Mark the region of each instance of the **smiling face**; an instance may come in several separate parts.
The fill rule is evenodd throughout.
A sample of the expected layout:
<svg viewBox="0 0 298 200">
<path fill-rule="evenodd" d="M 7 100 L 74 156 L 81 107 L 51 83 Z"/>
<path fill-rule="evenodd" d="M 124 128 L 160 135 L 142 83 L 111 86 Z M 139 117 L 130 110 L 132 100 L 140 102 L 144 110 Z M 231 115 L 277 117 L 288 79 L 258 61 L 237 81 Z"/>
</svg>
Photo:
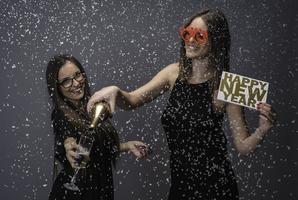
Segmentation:
<svg viewBox="0 0 298 200">
<path fill-rule="evenodd" d="M 74 103 L 78 103 L 84 96 L 85 82 L 85 78 L 78 67 L 73 63 L 69 61 L 67 61 L 60 69 L 58 75 L 59 88 L 63 96 L 67 98 L 69 100 Z"/>
<path fill-rule="evenodd" d="M 208 33 L 208 29 L 206 24 L 202 18 L 200 17 L 198 17 L 194 19 L 187 28 L 189 29 L 200 30 L 201 32 L 202 33 L 199 32 L 198 34 L 190 36 L 185 44 L 186 56 L 189 58 L 202 58 L 207 56 L 209 52 L 211 47 L 210 45 L 210 41 L 208 37 L 206 37 L 206 41 L 200 42 L 200 36 L 202 40 L 204 39 L 203 37 L 206 32 L 206 34 Z"/>
</svg>

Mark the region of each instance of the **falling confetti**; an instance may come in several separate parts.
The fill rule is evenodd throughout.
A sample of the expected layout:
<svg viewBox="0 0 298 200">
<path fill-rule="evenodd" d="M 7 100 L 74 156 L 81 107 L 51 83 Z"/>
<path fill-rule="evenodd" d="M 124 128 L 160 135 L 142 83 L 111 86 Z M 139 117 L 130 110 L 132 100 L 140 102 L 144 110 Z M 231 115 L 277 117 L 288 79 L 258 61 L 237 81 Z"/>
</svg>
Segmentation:
<svg viewBox="0 0 298 200">
<path fill-rule="evenodd" d="M 188 17 L 205 8 L 220 8 L 228 18 L 232 41 L 230 67 L 230 71 L 270 82 L 268 99 L 279 114 L 277 124 L 268 134 L 255 153 L 247 156 L 240 156 L 236 151 L 226 122 L 225 131 L 228 141 L 229 154 L 236 176 L 241 199 L 298 199 L 297 188 L 298 182 L 298 159 L 297 90 L 298 62 L 297 43 L 298 23 L 297 4 L 294 0 L 284 1 L 255 0 L 251 1 L 188 0 L 182 1 L 172 0 L 158 1 L 106 0 L 100 1 L 90 0 L 63 1 L 29 0 L 2 0 L 0 4 L 0 33 L 1 91 L 0 114 L 1 118 L 0 191 L 1 199 L 17 199 L 32 200 L 47 199 L 52 185 L 53 157 L 53 133 L 50 115 L 52 109 L 46 88 L 45 73 L 47 63 L 53 55 L 61 53 L 71 53 L 80 60 L 86 69 L 92 92 L 109 85 L 115 85 L 129 91 L 136 89 L 147 82 L 166 65 L 178 61 L 180 45 L 178 30 Z M 119 160 L 114 175 L 115 199 L 128 199 L 135 200 L 156 199 L 166 200 L 171 181 L 168 143 L 159 119 L 167 104 L 169 93 L 140 108 L 129 112 L 120 110 L 113 116 L 112 120 L 119 133 L 121 140 L 141 140 L 153 147 L 153 153 L 145 160 L 135 161 L 130 154 L 123 154 Z M 244 110 L 252 132 L 257 125 L 257 113 L 249 110 Z"/>
</svg>

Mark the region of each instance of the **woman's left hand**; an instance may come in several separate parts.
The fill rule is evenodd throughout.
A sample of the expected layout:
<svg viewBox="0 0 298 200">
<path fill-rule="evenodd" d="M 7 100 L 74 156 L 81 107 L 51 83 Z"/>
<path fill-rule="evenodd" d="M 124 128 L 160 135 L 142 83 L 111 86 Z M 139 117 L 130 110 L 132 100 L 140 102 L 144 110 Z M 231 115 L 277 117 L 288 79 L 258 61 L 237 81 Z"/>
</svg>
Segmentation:
<svg viewBox="0 0 298 200">
<path fill-rule="evenodd" d="M 127 143 L 126 141 L 127 151 L 132 153 L 136 158 L 137 160 L 146 158 L 149 152 L 149 150 L 148 146 L 144 143 L 140 141 L 128 141 Z"/>
<path fill-rule="evenodd" d="M 271 128 L 272 128 L 275 122 L 276 122 L 277 116 L 276 112 L 273 110 L 272 106 L 266 103 L 259 103 L 257 106 L 257 107 L 260 112 L 259 124 L 259 128 L 265 131 L 267 131 Z"/>
</svg>

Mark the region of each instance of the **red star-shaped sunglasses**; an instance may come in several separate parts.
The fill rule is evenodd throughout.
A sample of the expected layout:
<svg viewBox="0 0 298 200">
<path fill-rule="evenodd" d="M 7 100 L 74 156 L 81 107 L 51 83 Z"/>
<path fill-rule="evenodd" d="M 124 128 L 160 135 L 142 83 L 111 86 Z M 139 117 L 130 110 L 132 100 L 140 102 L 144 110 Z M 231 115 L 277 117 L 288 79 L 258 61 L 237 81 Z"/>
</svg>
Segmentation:
<svg viewBox="0 0 298 200">
<path fill-rule="evenodd" d="M 179 35 L 182 38 L 187 45 L 192 37 L 196 42 L 198 45 L 202 45 L 206 43 L 208 39 L 208 32 L 204 30 L 197 28 L 189 27 L 183 28 L 185 27 L 181 27 L 179 30 Z"/>
</svg>

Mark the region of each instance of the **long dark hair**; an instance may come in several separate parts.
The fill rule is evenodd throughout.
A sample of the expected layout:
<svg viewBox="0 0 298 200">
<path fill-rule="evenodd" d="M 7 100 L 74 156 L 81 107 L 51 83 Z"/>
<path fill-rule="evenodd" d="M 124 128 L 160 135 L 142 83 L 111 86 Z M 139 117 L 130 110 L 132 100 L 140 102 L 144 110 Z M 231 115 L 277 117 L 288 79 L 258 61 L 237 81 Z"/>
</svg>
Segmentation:
<svg viewBox="0 0 298 200">
<path fill-rule="evenodd" d="M 213 90 L 218 88 L 222 71 L 229 71 L 229 60 L 230 42 L 231 44 L 229 29 L 227 20 L 224 15 L 220 10 L 216 9 L 210 9 L 196 14 L 189 19 L 184 25 L 185 28 L 188 27 L 195 18 L 200 17 L 204 20 L 208 28 L 208 37 L 211 43 L 211 48 L 208 56 L 209 56 L 211 63 L 216 69 L 216 73 L 212 88 Z M 185 43 L 181 38 L 181 43 L 179 65 L 180 70 L 179 73 L 179 78 L 183 80 L 187 80 L 190 75 L 192 67 L 192 59 L 186 57 Z"/>
<path fill-rule="evenodd" d="M 87 78 L 86 76 L 85 80 L 84 95 L 78 106 L 75 105 L 62 95 L 61 91 L 60 91 L 57 79 L 58 79 L 58 75 L 60 68 L 68 62 L 75 64 L 80 70 L 85 75 L 85 71 L 81 64 L 74 56 L 67 54 L 61 54 L 55 56 L 51 58 L 48 64 L 46 72 L 46 77 L 49 96 L 52 101 L 53 107 L 53 111 L 57 110 L 61 110 L 72 124 L 82 129 L 86 123 L 85 119 L 88 116 L 86 110 L 80 108 L 85 108 L 90 97 L 90 89 Z M 86 114 L 85 118 L 78 115 L 82 115 Z"/>
<path fill-rule="evenodd" d="M 46 72 L 46 76 L 48 92 L 53 105 L 52 119 L 53 121 L 54 113 L 58 110 L 62 111 L 65 117 L 75 128 L 81 132 L 85 132 L 88 130 L 90 123 L 90 119 L 86 109 L 88 101 L 90 97 L 90 89 L 86 75 L 85 75 L 85 79 L 84 96 L 80 101 L 79 105 L 74 105 L 73 103 L 63 96 L 59 88 L 58 81 L 57 81 L 60 68 L 68 62 L 75 64 L 80 70 L 83 74 L 86 74 L 84 69 L 81 64 L 74 56 L 67 54 L 61 54 L 55 56 L 51 58 L 48 64 Z M 119 138 L 118 134 L 115 129 L 110 122 L 107 122 L 104 127 L 114 142 L 114 145 L 119 149 L 120 144 L 119 143 Z M 116 156 L 112 158 L 115 165 L 115 160 Z"/>
</svg>

